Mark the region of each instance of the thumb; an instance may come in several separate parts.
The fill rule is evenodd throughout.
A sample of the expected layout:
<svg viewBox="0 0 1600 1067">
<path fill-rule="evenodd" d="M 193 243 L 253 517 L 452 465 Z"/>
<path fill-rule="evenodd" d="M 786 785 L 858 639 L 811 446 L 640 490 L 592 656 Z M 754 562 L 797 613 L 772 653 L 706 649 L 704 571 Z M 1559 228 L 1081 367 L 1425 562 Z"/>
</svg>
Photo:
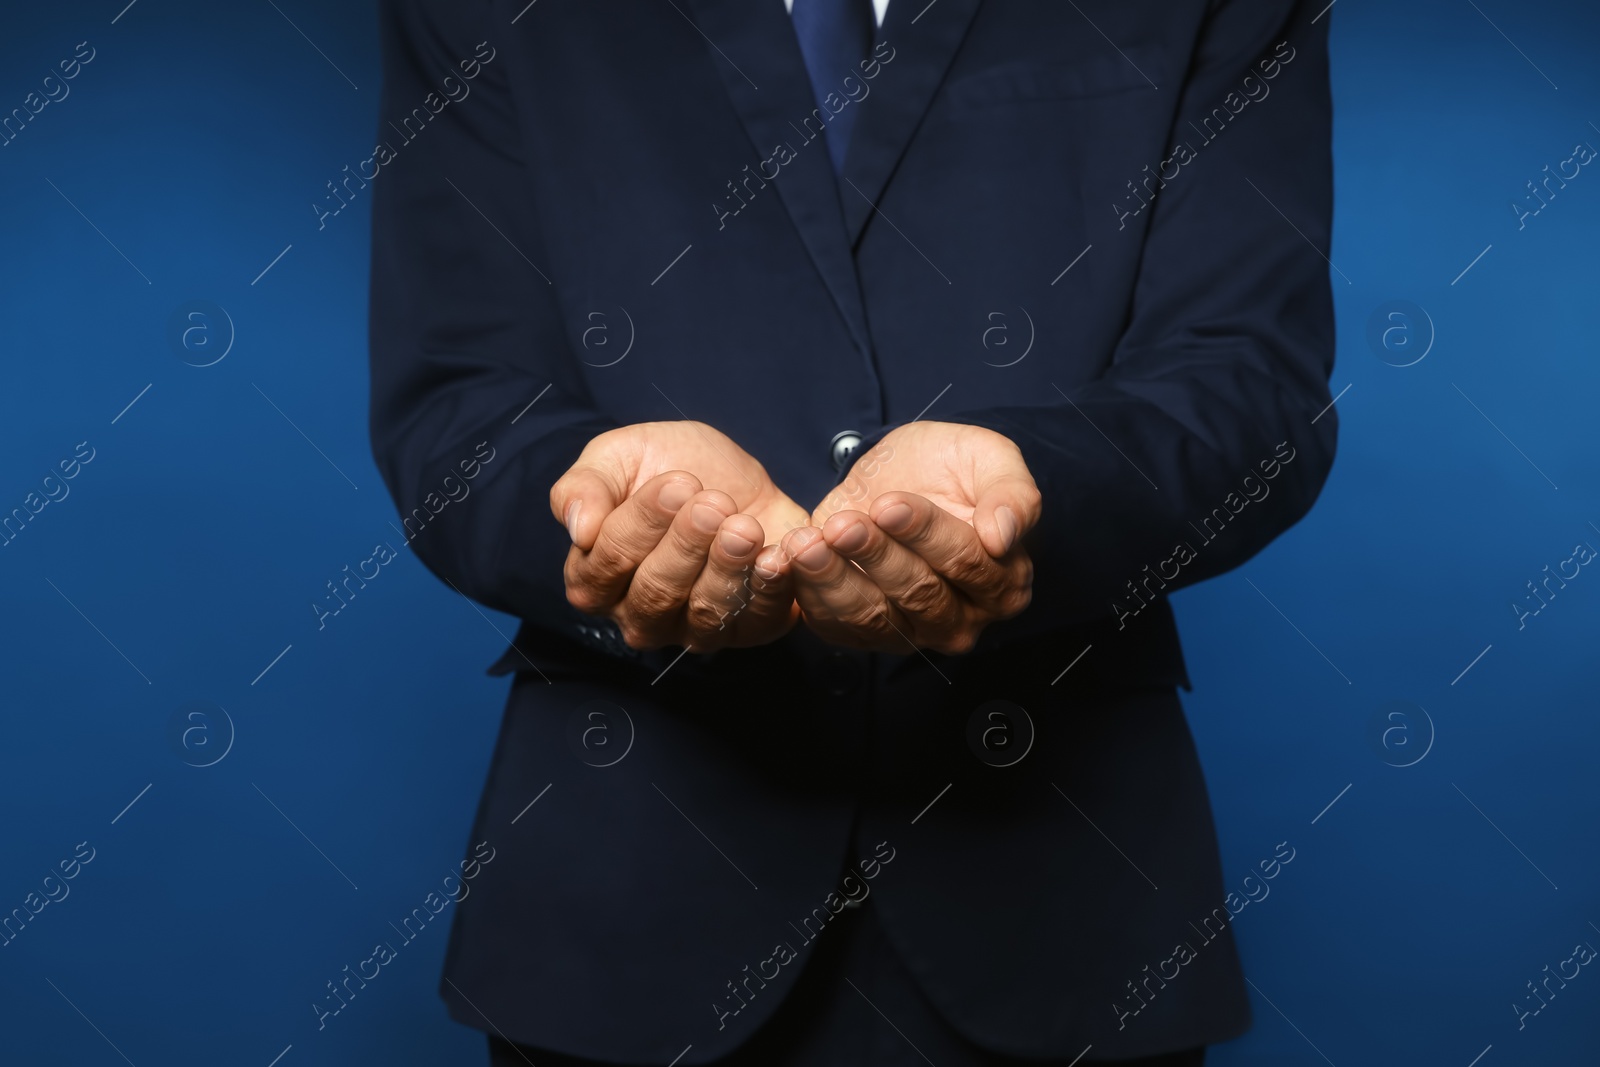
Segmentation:
<svg viewBox="0 0 1600 1067">
<path fill-rule="evenodd" d="M 553 516 L 565 526 L 574 545 L 585 552 L 592 548 L 605 518 L 625 499 L 625 495 L 611 478 L 597 468 L 589 466 L 575 466 L 562 476 L 551 489 L 550 504 Z"/>
<path fill-rule="evenodd" d="M 1024 472 L 999 476 L 981 487 L 973 514 L 972 523 L 986 551 L 994 558 L 1005 556 L 1039 520 L 1041 513 L 1041 495 L 1032 477 Z"/>
</svg>

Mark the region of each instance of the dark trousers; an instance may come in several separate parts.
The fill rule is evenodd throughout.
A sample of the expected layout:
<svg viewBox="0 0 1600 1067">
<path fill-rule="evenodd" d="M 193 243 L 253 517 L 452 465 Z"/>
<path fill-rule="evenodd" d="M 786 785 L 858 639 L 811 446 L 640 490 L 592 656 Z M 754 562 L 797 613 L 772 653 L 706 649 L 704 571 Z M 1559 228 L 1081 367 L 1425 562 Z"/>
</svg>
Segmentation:
<svg viewBox="0 0 1600 1067">
<path fill-rule="evenodd" d="M 716 1064 L 720 1067 L 928 1067 L 1066 1067 L 1074 1063 L 1086 1067 L 1095 1059 L 1021 1060 L 989 1052 L 969 1043 L 947 1025 L 918 989 L 884 934 L 870 899 L 860 906 L 846 908 L 816 943 L 814 957 L 807 964 L 790 996 L 749 1042 Z M 596 1061 L 569 1057 L 534 1048 L 518 1046 L 490 1034 L 490 1067 L 601 1067 Z M 1147 1058 L 1114 1061 L 1124 1067 L 1202 1067 L 1204 1047 Z"/>
</svg>

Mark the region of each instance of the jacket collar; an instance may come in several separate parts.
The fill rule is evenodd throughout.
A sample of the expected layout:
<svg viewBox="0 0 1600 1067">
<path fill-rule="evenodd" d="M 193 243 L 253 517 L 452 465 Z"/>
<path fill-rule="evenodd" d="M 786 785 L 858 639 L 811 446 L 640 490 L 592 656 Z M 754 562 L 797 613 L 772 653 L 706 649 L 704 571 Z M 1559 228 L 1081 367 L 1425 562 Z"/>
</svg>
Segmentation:
<svg viewBox="0 0 1600 1067">
<path fill-rule="evenodd" d="M 980 0 L 892 0 L 877 39 L 892 50 L 858 116 L 840 181 L 846 230 L 851 246 L 855 246 L 942 81 L 966 33 Z"/>
<path fill-rule="evenodd" d="M 809 139 L 803 122 L 817 106 L 789 16 L 776 0 L 686 0 L 694 21 L 707 41 L 707 50 L 759 160 L 770 159 L 778 145 L 789 145 L 795 155 L 771 181 L 861 352 L 872 350 L 852 252 L 958 48 L 980 0 L 892 0 L 877 40 L 892 50 L 862 102 L 847 105 L 860 108 L 842 176 L 835 176 L 825 145 Z"/>
</svg>

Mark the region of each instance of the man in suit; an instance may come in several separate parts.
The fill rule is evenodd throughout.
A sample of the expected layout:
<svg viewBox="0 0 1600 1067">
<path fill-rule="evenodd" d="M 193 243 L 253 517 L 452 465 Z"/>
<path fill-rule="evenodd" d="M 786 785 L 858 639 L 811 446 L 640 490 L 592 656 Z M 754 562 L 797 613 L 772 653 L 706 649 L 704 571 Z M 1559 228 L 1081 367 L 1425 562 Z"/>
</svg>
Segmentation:
<svg viewBox="0 0 1600 1067">
<path fill-rule="evenodd" d="M 1188 685 L 1167 593 L 1241 564 L 1308 511 L 1332 465 L 1329 108 L 1324 20 L 1298 0 L 792 0 L 607 0 L 393 0 L 384 10 L 385 92 L 376 177 L 371 328 L 374 451 L 418 557 L 459 592 L 522 620 L 514 643 L 490 671 L 514 678 L 472 838 L 496 849 L 455 918 L 442 992 L 455 1019 L 488 1032 L 496 1064 L 1200 1063 L 1204 1045 L 1239 1035 L 1250 1021 L 1205 787 L 1175 688 Z"/>
</svg>

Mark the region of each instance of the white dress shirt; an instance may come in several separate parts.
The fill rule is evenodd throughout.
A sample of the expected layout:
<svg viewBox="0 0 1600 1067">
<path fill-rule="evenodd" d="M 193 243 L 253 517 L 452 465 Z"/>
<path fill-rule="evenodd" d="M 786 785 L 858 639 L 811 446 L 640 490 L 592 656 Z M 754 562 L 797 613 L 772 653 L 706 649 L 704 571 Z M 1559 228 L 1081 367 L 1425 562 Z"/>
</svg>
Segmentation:
<svg viewBox="0 0 1600 1067">
<path fill-rule="evenodd" d="M 876 24 L 881 27 L 889 2 L 889 0 L 873 0 L 873 6 Z M 784 0 L 786 8 L 792 15 L 793 0 Z"/>
</svg>

